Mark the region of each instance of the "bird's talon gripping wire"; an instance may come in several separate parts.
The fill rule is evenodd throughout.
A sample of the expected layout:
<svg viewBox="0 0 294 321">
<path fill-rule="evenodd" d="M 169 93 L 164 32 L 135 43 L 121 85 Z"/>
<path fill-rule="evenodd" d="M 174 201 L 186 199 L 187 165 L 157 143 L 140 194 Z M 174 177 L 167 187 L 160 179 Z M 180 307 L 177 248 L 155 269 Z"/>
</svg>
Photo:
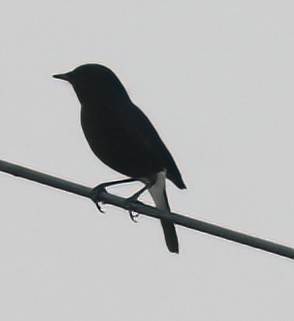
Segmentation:
<svg viewBox="0 0 294 321">
<path fill-rule="evenodd" d="M 105 184 L 100 184 L 93 188 L 91 198 L 92 200 L 95 204 L 100 213 L 102 213 L 104 214 L 105 212 L 101 207 L 99 203 L 103 203 L 100 199 L 100 197 L 101 193 L 106 192 L 107 192 L 105 188 L 106 187 Z"/>
<path fill-rule="evenodd" d="M 139 214 L 138 213 L 134 213 L 134 211 L 132 209 L 132 203 L 137 202 L 137 198 L 133 196 L 130 197 L 125 200 L 125 209 L 128 210 L 129 215 L 131 219 L 134 223 L 138 223 L 137 219 L 139 216 Z"/>
<path fill-rule="evenodd" d="M 129 210 L 129 215 L 131 219 L 134 223 L 138 223 L 137 217 L 138 219 L 139 215 L 138 213 L 135 213 L 131 210 Z"/>
<path fill-rule="evenodd" d="M 123 184 L 124 183 L 128 183 L 136 181 L 141 181 L 141 179 L 133 178 L 130 178 L 122 180 L 107 182 L 100 184 L 93 188 L 91 198 L 95 204 L 100 213 L 105 213 L 105 212 L 101 207 L 99 203 L 103 203 L 100 199 L 101 192 L 102 193 L 107 193 L 107 192 L 106 188 L 115 185 Z M 144 188 L 140 190 L 132 196 L 126 201 L 130 202 L 138 200 L 137 199 L 140 195 L 146 188 L 144 186 Z"/>
<path fill-rule="evenodd" d="M 127 199 L 126 198 L 126 203 L 127 207 L 130 207 L 128 206 L 132 205 L 130 204 L 138 201 L 138 199 L 143 192 L 148 188 L 148 184 L 147 183 L 144 187 Z M 128 208 L 129 215 L 132 221 L 136 223 L 138 223 L 137 219 L 139 216 L 139 214 L 138 213 L 134 213 L 132 209 L 130 208 Z"/>
<path fill-rule="evenodd" d="M 105 212 L 101 207 L 99 204 L 99 202 L 96 202 L 95 204 L 100 213 L 105 214 Z"/>
</svg>

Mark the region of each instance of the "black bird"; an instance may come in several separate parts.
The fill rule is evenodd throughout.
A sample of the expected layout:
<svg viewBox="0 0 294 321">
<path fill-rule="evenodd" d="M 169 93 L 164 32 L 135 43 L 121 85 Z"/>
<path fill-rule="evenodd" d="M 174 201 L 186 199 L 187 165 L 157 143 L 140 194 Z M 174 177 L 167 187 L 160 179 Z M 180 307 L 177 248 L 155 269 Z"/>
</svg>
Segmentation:
<svg viewBox="0 0 294 321">
<path fill-rule="evenodd" d="M 147 179 L 150 183 L 148 189 L 157 207 L 162 210 L 170 212 L 165 186 L 165 176 L 169 179 L 180 189 L 186 188 L 179 171 L 170 153 L 162 141 L 154 127 L 145 115 L 131 100 L 126 90 L 116 75 L 107 67 L 97 64 L 84 64 L 67 73 L 55 75 L 52 77 L 68 81 L 73 87 L 81 104 L 81 124 L 86 138 L 92 150 L 100 160 L 113 169 L 127 176 L 137 179 Z M 179 249 L 176 231 L 173 224 L 163 219 L 161 221 L 168 249 L 172 252 L 178 253 Z"/>
</svg>

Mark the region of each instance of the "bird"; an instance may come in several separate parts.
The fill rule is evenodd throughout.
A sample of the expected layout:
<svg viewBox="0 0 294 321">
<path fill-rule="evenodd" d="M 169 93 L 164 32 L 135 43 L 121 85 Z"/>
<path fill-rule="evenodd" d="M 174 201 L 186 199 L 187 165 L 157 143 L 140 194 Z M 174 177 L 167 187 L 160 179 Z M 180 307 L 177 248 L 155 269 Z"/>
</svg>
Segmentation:
<svg viewBox="0 0 294 321">
<path fill-rule="evenodd" d="M 104 65 L 93 63 L 87 63 L 79 66 L 69 72 L 53 75 L 54 78 L 65 80 L 71 84 L 76 94 L 81 106 L 80 116 L 82 129 L 90 147 L 96 156 L 105 164 L 116 171 L 133 179 L 143 179 L 149 181 L 148 190 L 157 208 L 163 211 L 170 212 L 170 208 L 167 197 L 166 188 L 166 178 L 170 180 L 180 189 L 186 188 L 180 172 L 172 156 L 149 119 L 132 101 L 125 87 L 113 71 Z M 174 224 L 168 220 L 160 219 L 163 230 L 167 247 L 171 253 L 179 253 L 179 243 Z"/>
</svg>

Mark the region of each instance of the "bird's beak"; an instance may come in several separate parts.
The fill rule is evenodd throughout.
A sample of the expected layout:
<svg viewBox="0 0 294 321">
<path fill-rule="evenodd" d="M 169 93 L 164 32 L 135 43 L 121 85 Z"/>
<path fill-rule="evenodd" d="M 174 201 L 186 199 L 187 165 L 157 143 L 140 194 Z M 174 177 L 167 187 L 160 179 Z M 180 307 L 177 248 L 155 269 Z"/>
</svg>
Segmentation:
<svg viewBox="0 0 294 321">
<path fill-rule="evenodd" d="M 71 72 L 67 72 L 69 73 L 59 74 L 57 74 L 53 75 L 53 78 L 62 79 L 60 80 L 70 81 L 70 78 Z"/>
</svg>

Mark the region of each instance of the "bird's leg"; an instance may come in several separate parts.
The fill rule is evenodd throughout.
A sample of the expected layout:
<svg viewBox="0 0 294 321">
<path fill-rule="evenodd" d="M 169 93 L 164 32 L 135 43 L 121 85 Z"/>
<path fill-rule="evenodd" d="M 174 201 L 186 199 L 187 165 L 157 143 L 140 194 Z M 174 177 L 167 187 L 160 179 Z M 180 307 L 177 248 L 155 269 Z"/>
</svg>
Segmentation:
<svg viewBox="0 0 294 321">
<path fill-rule="evenodd" d="M 142 193 L 147 190 L 150 184 L 149 181 L 144 181 L 145 186 L 142 188 L 137 192 L 130 197 L 126 199 L 126 205 L 128 205 L 132 203 L 132 202 L 136 202 Z M 131 209 L 128 209 L 130 217 L 133 222 L 137 223 L 137 220 L 136 220 L 139 216 L 139 214 L 137 212 L 135 215 Z"/>
<path fill-rule="evenodd" d="M 99 197 L 101 192 L 106 192 L 106 188 L 110 186 L 115 185 L 137 181 L 142 181 L 142 179 L 138 178 L 130 178 L 128 179 L 121 180 L 115 181 L 107 182 L 100 184 L 93 188 L 92 192 L 92 196 L 91 198 L 96 205 L 96 206 L 101 213 L 105 213 L 104 212 L 99 204 Z"/>
</svg>

